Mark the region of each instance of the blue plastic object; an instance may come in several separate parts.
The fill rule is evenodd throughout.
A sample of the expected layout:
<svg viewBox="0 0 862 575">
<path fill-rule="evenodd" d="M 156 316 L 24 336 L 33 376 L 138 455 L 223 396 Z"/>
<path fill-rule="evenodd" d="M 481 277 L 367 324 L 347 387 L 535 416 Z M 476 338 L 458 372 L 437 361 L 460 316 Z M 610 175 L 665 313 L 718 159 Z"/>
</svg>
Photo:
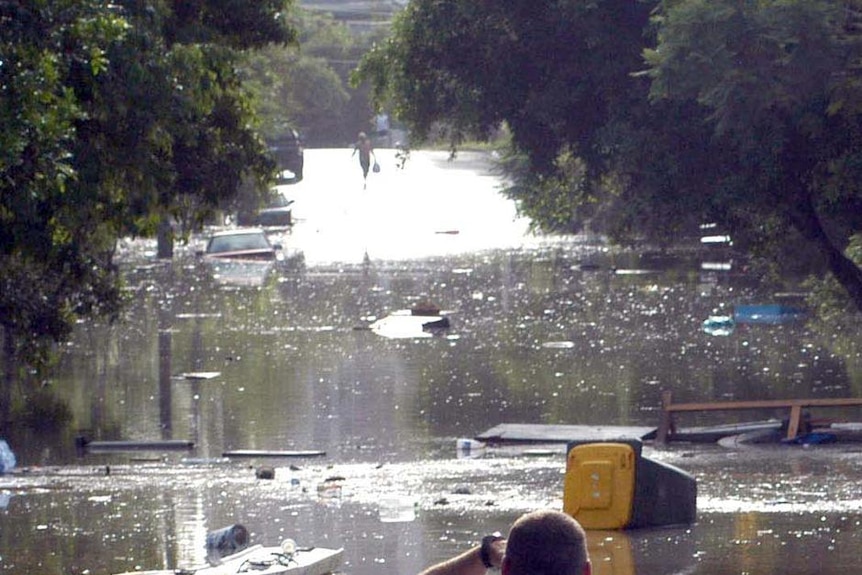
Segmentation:
<svg viewBox="0 0 862 575">
<path fill-rule="evenodd" d="M 776 324 L 787 323 L 801 320 L 805 318 L 805 313 L 803 309 L 797 307 L 779 304 L 763 304 L 759 305 L 735 305 L 733 318 L 737 323 L 758 324 Z"/>
<path fill-rule="evenodd" d="M 798 445 L 816 445 L 834 443 L 838 440 L 835 434 L 823 432 L 811 432 L 806 434 L 798 436 L 789 440 L 783 440 L 783 443 Z"/>
<path fill-rule="evenodd" d="M 16 465 L 16 459 L 14 454 L 8 444 L 5 440 L 0 440 L 0 475 L 13 469 Z"/>
</svg>

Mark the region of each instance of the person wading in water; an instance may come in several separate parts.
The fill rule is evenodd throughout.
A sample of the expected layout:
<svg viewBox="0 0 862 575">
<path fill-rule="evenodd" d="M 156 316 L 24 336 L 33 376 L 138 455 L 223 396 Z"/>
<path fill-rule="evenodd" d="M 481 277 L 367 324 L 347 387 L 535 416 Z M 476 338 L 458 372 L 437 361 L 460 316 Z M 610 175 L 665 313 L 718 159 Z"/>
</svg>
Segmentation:
<svg viewBox="0 0 862 575">
<path fill-rule="evenodd" d="M 358 140 L 354 146 L 353 155 L 359 152 L 359 160 L 363 175 L 363 188 L 364 190 L 367 183 L 367 177 L 371 164 L 372 155 L 376 164 L 376 158 L 371 141 L 364 132 L 360 132 L 358 136 Z"/>
</svg>

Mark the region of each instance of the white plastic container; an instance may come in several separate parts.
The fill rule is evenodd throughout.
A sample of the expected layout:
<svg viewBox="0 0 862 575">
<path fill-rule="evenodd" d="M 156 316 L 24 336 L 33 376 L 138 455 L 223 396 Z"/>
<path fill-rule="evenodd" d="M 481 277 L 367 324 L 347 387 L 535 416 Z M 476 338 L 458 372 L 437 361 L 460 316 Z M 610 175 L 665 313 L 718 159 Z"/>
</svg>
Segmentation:
<svg viewBox="0 0 862 575">
<path fill-rule="evenodd" d="M 459 458 L 470 458 L 480 456 L 484 454 L 485 446 L 483 442 L 474 439 L 464 438 L 460 438 L 456 440 L 456 453 Z"/>
<path fill-rule="evenodd" d="M 413 498 L 407 496 L 392 495 L 381 497 L 379 505 L 379 513 L 380 521 L 385 523 L 396 522 L 409 522 L 415 520 L 416 516 L 415 505 Z"/>
</svg>

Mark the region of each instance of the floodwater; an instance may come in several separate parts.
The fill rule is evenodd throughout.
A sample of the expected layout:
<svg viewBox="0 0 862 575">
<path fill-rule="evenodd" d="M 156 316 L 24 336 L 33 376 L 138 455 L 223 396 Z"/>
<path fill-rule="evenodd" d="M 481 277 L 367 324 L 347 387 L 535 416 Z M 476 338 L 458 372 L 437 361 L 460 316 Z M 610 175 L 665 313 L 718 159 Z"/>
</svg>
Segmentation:
<svg viewBox="0 0 862 575">
<path fill-rule="evenodd" d="M 203 564 L 205 533 L 238 522 L 249 528 L 254 542 L 274 544 L 289 536 L 300 544 L 345 548 L 344 574 L 408 574 L 465 549 L 488 532 L 503 530 L 524 510 L 561 507 L 565 452 L 563 445 L 488 448 L 468 458 L 456 451 L 456 443 L 503 422 L 657 426 L 661 391 L 672 390 L 677 401 L 860 396 L 859 336 L 822 335 L 801 323 L 742 326 L 723 338 L 702 333 L 702 321 L 739 303 L 770 303 L 722 249 L 618 254 L 587 238 L 534 238 L 496 189 L 499 181 L 477 155 L 464 154 L 451 164 L 443 153 L 415 154 L 403 172 L 396 170 L 392 151 L 378 151 L 384 169 L 363 188 L 357 162 L 344 150 L 309 150 L 305 181 L 287 191 L 295 201 L 293 230 L 273 233 L 291 257 L 276 269 L 212 270 L 193 256 L 203 237 L 179 250 L 173 262 L 156 261 L 152 244 L 132 242 L 123 245 L 130 306 L 121 323 L 111 326 L 82 323 L 47 385 L 67 401 L 75 418 L 69 430 L 8 437 L 20 466 L 0 479 L 0 572 L 103 575 L 133 570 L 182 568 Z M 862 572 L 860 549 L 862 510 L 862 445 L 724 447 L 674 443 L 666 447 L 645 446 L 645 455 L 689 472 L 698 480 L 698 522 L 684 527 L 589 533 L 596 575 L 843 575 Z M 451 328 L 432 333 L 376 330 L 382 318 L 425 302 L 436 303 L 450 320 Z M 73 442 L 79 434 L 98 440 L 189 440 L 195 445 L 187 450 L 77 454 Z M 290 458 L 225 458 L 226 450 L 319 450 L 324 454 Z M 681 425 L 749 419 L 751 413 L 712 419 L 686 415 Z M 816 412 L 817 416 L 861 418 L 853 409 Z M 261 467 L 273 467 L 274 479 L 256 478 Z"/>
</svg>

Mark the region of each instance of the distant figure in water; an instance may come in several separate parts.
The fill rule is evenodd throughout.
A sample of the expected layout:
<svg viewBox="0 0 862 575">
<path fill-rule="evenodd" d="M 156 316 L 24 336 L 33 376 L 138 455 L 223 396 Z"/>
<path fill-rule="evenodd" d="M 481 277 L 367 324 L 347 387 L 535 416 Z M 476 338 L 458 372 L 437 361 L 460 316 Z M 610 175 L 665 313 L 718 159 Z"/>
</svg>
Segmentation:
<svg viewBox="0 0 862 575">
<path fill-rule="evenodd" d="M 367 181 L 367 177 L 371 164 L 371 157 L 373 156 L 376 163 L 376 156 L 374 152 L 371 140 L 364 132 L 360 132 L 358 136 L 358 140 L 354 146 L 353 155 L 359 152 L 359 160 L 362 170 L 364 183 L 362 188 L 365 188 Z"/>
</svg>

